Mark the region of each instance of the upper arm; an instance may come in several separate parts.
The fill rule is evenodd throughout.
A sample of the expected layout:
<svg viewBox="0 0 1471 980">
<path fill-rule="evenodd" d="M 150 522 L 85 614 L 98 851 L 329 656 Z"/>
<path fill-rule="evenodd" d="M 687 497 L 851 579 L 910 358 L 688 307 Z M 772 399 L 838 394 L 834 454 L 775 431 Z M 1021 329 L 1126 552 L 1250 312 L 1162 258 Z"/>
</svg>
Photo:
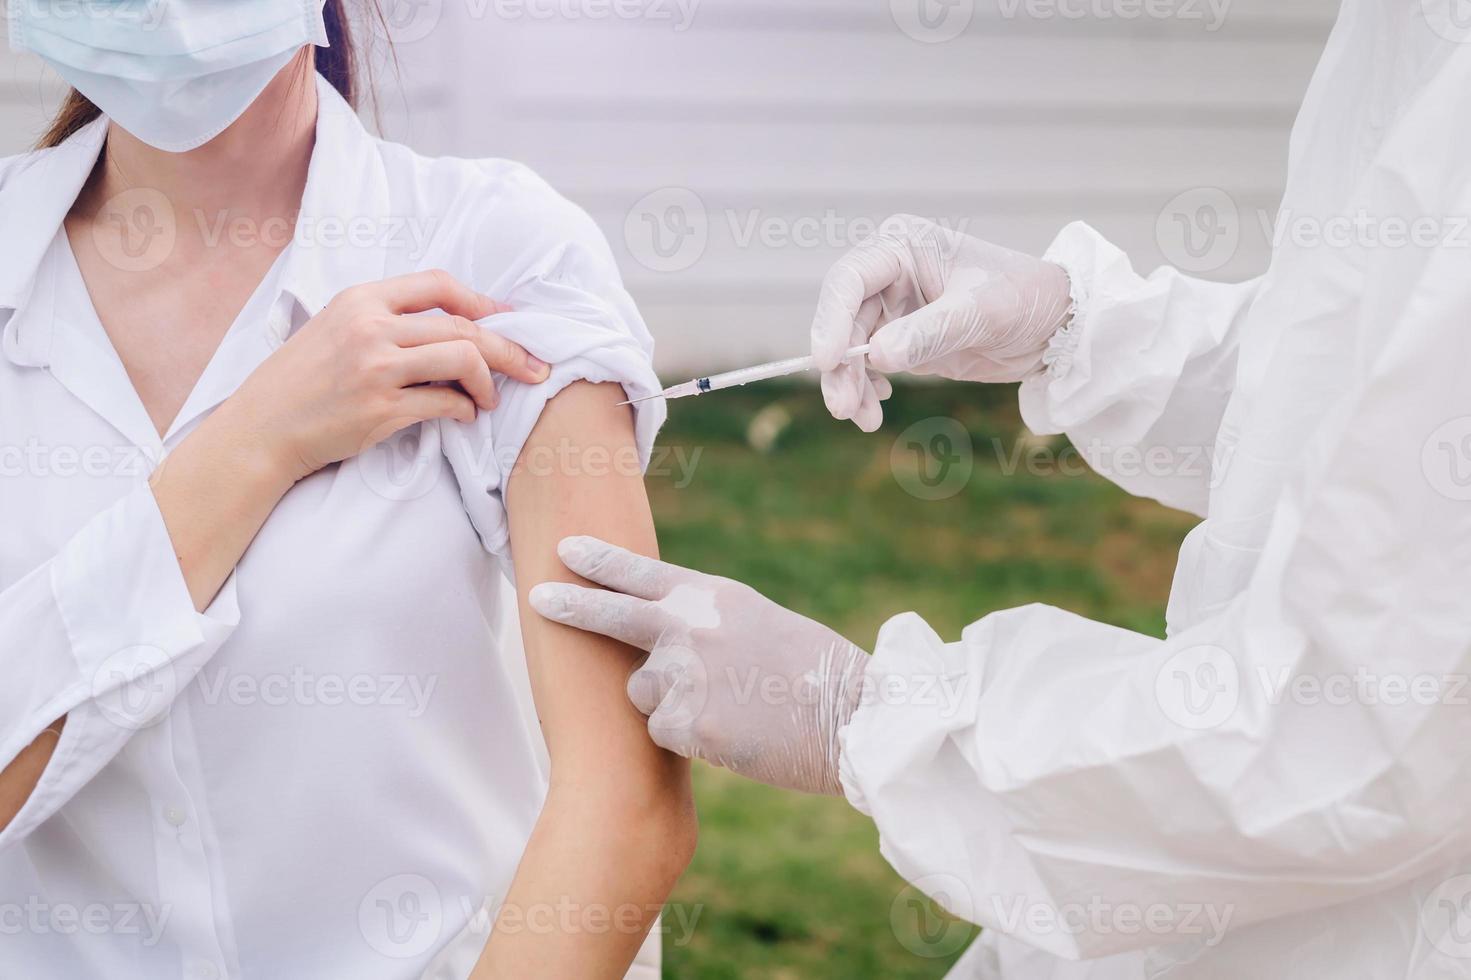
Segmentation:
<svg viewBox="0 0 1471 980">
<path fill-rule="evenodd" d="M 560 561 L 555 550 L 561 538 L 579 533 L 596 536 L 644 554 L 656 555 L 657 546 L 634 435 L 633 411 L 617 405 L 625 396 L 620 385 L 577 382 L 548 402 L 511 472 L 506 496 L 524 639 L 534 696 L 552 759 L 553 777 L 594 778 L 612 768 L 623 779 L 642 772 L 658 783 L 678 775 L 683 769 L 648 739 L 645 720 L 626 698 L 626 680 L 643 654 L 601 636 L 585 633 L 542 619 L 525 601 L 531 587 L 546 581 L 579 581 Z"/>
</svg>

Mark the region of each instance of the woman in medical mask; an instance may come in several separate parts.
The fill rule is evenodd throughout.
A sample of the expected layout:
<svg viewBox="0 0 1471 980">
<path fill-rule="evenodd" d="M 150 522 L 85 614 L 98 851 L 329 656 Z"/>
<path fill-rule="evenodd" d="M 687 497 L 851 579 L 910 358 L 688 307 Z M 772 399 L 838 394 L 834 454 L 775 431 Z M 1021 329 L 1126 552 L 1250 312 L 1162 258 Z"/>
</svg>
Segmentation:
<svg viewBox="0 0 1471 980">
<path fill-rule="evenodd" d="M 523 168 L 499 161 L 430 160 L 370 137 L 350 108 L 359 87 L 342 0 L 174 0 L 165 4 L 10 4 L 11 44 L 38 54 L 75 87 L 39 151 L 0 162 L 0 512 L 0 907 L 31 910 L 4 938 L 4 973 L 29 977 L 459 977 L 476 975 L 618 977 L 626 971 L 694 847 L 686 763 L 651 746 L 622 690 L 630 665 L 626 647 L 524 616 L 525 658 L 551 766 L 540 765 L 536 719 L 516 693 L 522 653 L 499 642 L 513 592 L 563 575 L 554 542 L 571 531 L 599 533 L 645 553 L 655 546 L 640 474 L 661 417 L 657 405 L 634 414 L 615 403 L 656 390 L 649 337 L 592 222 Z"/>
</svg>

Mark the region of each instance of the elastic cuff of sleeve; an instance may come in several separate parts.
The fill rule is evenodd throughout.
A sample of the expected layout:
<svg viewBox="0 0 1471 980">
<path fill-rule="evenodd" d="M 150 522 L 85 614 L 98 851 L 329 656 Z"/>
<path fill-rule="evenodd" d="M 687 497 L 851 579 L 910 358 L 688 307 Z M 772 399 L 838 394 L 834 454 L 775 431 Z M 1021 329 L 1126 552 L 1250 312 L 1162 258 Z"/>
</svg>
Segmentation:
<svg viewBox="0 0 1471 980">
<path fill-rule="evenodd" d="M 1069 277 L 1072 306 L 1070 321 L 1052 337 L 1043 356 L 1043 370 L 1024 380 L 1019 391 L 1019 402 L 1024 424 L 1037 435 L 1057 434 L 1067 428 L 1061 410 L 1070 399 L 1087 389 L 1094 373 L 1093 352 L 1099 342 L 1097 324 L 1100 311 L 1120 275 L 1133 276 L 1123 254 L 1086 223 L 1074 222 L 1063 229 L 1044 254 L 1044 259 L 1063 268 Z"/>
<path fill-rule="evenodd" d="M 860 703 L 847 725 L 839 733 L 839 779 L 846 798 L 857 810 L 877 819 L 875 802 L 885 794 L 885 788 L 924 768 L 956 729 L 973 724 L 981 679 L 979 665 L 969 661 L 963 644 L 946 644 L 919 615 L 907 612 L 888 621 L 880 631 L 875 651 L 866 669 Z"/>
<path fill-rule="evenodd" d="M 83 680 L 93 685 L 94 696 L 112 691 L 116 686 L 109 678 L 131 679 L 144 670 L 156 668 L 203 644 L 210 633 L 220 639 L 239 623 L 232 582 L 203 616 L 196 611 L 165 524 L 151 489 L 144 485 L 95 518 L 68 542 L 51 565 L 51 587 Z"/>
<path fill-rule="evenodd" d="M 845 798 L 859 812 L 871 818 L 873 814 L 856 776 L 850 760 L 854 752 L 859 750 L 855 743 L 859 741 L 857 735 L 850 740 L 850 733 L 854 731 L 854 725 L 860 723 L 859 715 L 864 709 L 860 708 L 838 734 L 839 744 L 839 782 Z"/>
<path fill-rule="evenodd" d="M 1068 321 L 1050 340 L 1042 358 L 1047 378 L 1059 380 L 1066 378 L 1071 371 L 1089 312 L 1090 286 L 1095 264 L 1094 257 L 1100 244 L 1107 244 L 1097 232 L 1083 222 L 1074 222 L 1063 229 L 1044 254 L 1043 259 L 1062 267 L 1068 274 L 1071 298 Z"/>
<path fill-rule="evenodd" d="M 1064 379 L 1071 371 L 1074 357 L 1083 334 L 1087 307 L 1087 288 L 1083 280 L 1069 272 L 1071 301 L 1067 322 L 1051 337 L 1042 357 L 1042 367 L 1047 376 L 1054 379 Z"/>
</svg>

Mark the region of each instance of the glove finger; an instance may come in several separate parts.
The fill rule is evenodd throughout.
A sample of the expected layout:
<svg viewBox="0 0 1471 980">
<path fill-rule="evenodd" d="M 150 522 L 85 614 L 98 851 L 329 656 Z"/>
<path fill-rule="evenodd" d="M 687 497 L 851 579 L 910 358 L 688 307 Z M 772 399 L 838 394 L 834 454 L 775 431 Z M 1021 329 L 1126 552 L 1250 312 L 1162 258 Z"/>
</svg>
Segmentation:
<svg viewBox="0 0 1471 980">
<path fill-rule="evenodd" d="M 854 423 L 865 433 L 875 432 L 881 427 L 883 419 L 883 412 L 877 390 L 871 380 L 865 374 L 864 381 L 864 393 L 859 407 L 853 416 Z"/>
<path fill-rule="evenodd" d="M 638 709 L 646 715 L 651 715 L 662 707 L 666 708 L 666 718 L 676 709 L 684 709 L 691 715 L 704 705 L 707 673 L 703 662 L 694 650 L 686 646 L 674 644 L 657 646 L 651 654 L 630 677 L 627 686 L 628 696 Z"/>
<path fill-rule="evenodd" d="M 687 723 L 683 715 L 667 714 L 661 708 L 649 715 L 647 728 L 651 740 L 662 749 L 686 758 L 700 758 L 704 757 L 694 737 L 693 726 Z"/>
<path fill-rule="evenodd" d="M 822 375 L 821 386 L 825 403 L 831 415 L 838 420 L 851 419 L 861 404 L 866 381 L 864 372 L 861 366 L 855 363 L 844 363 L 835 370 Z"/>
<path fill-rule="evenodd" d="M 558 546 L 558 554 L 566 567 L 583 578 L 618 592 L 645 599 L 662 599 L 673 587 L 681 572 L 688 571 L 650 557 L 638 554 L 590 536 L 573 536 L 563 539 Z"/>
<path fill-rule="evenodd" d="M 642 681 L 646 690 L 640 693 L 641 699 L 656 694 L 660 696 L 649 716 L 649 733 L 655 742 L 668 750 L 686 756 L 712 757 L 714 747 L 704 743 L 711 727 L 703 720 L 708 707 L 709 690 L 708 675 L 704 663 L 694 651 L 687 648 L 672 647 L 660 650 L 650 660 L 659 676 Z"/>
<path fill-rule="evenodd" d="M 825 403 L 833 416 L 840 420 L 851 419 L 862 403 L 864 394 L 863 361 L 855 359 L 851 361 L 844 360 L 838 367 L 822 375 L 822 386 Z M 883 301 L 877 295 L 869 298 L 863 303 L 853 324 L 848 346 L 845 350 L 866 344 L 884 311 Z"/>
<path fill-rule="evenodd" d="M 894 248 L 880 240 L 861 243 L 835 264 L 824 279 L 812 327 L 812 350 L 819 371 L 830 372 L 838 366 L 851 341 L 858 318 L 867 301 L 899 278 L 902 271 L 901 260 Z"/>
<path fill-rule="evenodd" d="M 942 300 L 889 323 L 874 335 L 869 359 L 873 367 L 886 374 L 911 371 L 974 341 L 959 325 L 963 323 L 964 306 Z"/>
<path fill-rule="evenodd" d="M 876 371 L 869 370 L 868 377 L 880 401 L 887 401 L 893 395 L 893 386 L 887 377 Z"/>
<path fill-rule="evenodd" d="M 864 301 L 855 318 L 850 336 L 850 348 L 867 344 L 885 314 L 885 304 L 881 294 L 875 294 Z"/>
<path fill-rule="evenodd" d="M 677 681 L 677 673 L 680 669 L 678 664 L 661 669 L 652 659 L 630 676 L 626 688 L 629 699 L 640 712 L 648 716 L 654 713 Z"/>
<path fill-rule="evenodd" d="M 637 597 L 564 583 L 550 582 L 537 585 L 529 592 L 528 601 L 538 613 L 549 620 L 589 632 L 601 634 L 642 650 L 651 650 L 670 625 L 663 610 L 653 603 Z"/>
</svg>

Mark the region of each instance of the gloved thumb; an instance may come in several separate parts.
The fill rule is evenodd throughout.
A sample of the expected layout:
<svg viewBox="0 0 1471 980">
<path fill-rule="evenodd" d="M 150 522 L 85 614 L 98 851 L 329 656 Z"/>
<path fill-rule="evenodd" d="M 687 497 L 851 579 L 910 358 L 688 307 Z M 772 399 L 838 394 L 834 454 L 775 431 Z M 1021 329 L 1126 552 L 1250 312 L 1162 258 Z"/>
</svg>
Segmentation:
<svg viewBox="0 0 1471 980">
<path fill-rule="evenodd" d="M 885 374 L 914 371 L 974 341 L 966 327 L 968 306 L 941 299 L 907 316 L 893 321 L 878 330 L 872 337 L 869 364 Z"/>
<path fill-rule="evenodd" d="M 682 665 L 666 665 L 662 670 L 658 665 L 641 667 L 630 676 L 626 686 L 626 691 L 630 700 L 641 713 L 647 716 L 651 715 L 656 711 L 669 693 L 677 684 L 683 671 Z"/>
</svg>

